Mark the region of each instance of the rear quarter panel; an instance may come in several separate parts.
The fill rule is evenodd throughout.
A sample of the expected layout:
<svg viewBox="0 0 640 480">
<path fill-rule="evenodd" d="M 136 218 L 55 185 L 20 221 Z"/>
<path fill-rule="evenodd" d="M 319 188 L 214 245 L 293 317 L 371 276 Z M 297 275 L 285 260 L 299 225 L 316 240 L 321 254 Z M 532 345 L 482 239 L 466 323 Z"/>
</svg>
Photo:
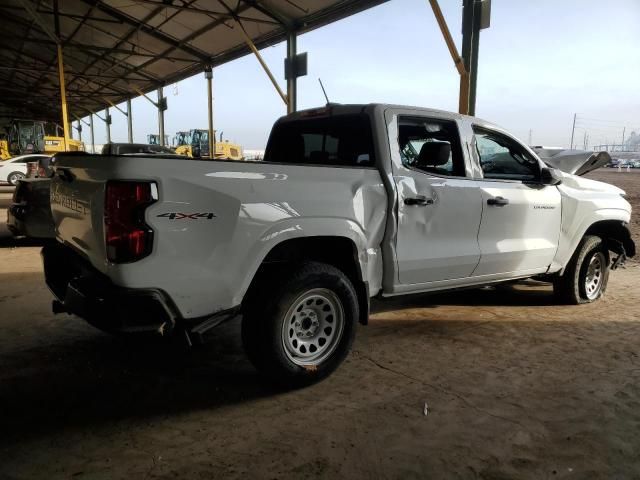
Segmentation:
<svg viewBox="0 0 640 480">
<path fill-rule="evenodd" d="M 240 304 L 253 276 L 267 253 L 280 242 L 292 238 L 310 236 L 341 236 L 351 239 L 357 245 L 362 272 L 375 294 L 381 273 L 380 245 L 384 231 L 387 198 L 379 173 L 375 168 L 344 168 L 270 164 L 258 162 L 232 162 L 141 158 L 131 159 L 113 157 L 108 168 L 84 172 L 85 177 L 104 182 L 108 179 L 150 180 L 157 182 L 159 200 L 146 210 L 146 222 L 155 231 L 152 255 L 131 264 L 110 264 L 103 255 L 92 255 L 91 262 L 119 285 L 134 288 L 158 288 L 167 291 L 184 318 L 200 317 Z M 102 213 L 99 195 L 94 194 L 95 205 L 90 206 L 96 223 L 96 212 Z M 102 226 L 94 226 L 95 243 L 102 242 Z"/>
</svg>

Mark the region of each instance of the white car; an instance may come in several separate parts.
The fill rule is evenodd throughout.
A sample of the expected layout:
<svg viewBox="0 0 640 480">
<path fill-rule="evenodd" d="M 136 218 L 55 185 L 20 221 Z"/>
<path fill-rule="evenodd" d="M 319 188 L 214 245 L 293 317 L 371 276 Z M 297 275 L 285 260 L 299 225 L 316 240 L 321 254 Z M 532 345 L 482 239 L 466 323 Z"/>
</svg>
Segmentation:
<svg viewBox="0 0 640 480">
<path fill-rule="evenodd" d="M 558 170 L 545 165 L 534 151 L 502 129 L 477 118 L 420 108 L 376 104 L 368 105 L 334 105 L 284 116 L 274 125 L 262 162 L 237 162 L 114 156 L 105 162 L 79 154 L 58 155 L 51 187 L 51 206 L 57 242 L 42 249 L 46 281 L 56 298 L 53 311 L 73 313 L 106 330 L 118 332 L 181 332 L 189 341 L 198 339 L 203 332 L 242 312 L 242 343 L 256 367 L 282 383 L 303 384 L 324 378 L 344 360 L 352 345 L 358 321 L 367 324 L 370 297 L 385 298 L 415 293 L 458 289 L 534 277 L 552 282 L 559 301 L 575 304 L 594 302 L 604 294 L 610 272 L 636 251 L 628 227 L 632 209 L 619 188 L 561 171 L 565 162 L 557 162 Z M 567 167 L 586 173 L 572 158 Z"/>
<path fill-rule="evenodd" d="M 25 178 L 27 175 L 27 163 L 32 162 L 38 162 L 39 159 L 49 157 L 48 155 L 34 154 L 28 154 L 11 158 L 0 162 L 0 182 L 7 183 L 16 186 L 19 180 Z"/>
</svg>

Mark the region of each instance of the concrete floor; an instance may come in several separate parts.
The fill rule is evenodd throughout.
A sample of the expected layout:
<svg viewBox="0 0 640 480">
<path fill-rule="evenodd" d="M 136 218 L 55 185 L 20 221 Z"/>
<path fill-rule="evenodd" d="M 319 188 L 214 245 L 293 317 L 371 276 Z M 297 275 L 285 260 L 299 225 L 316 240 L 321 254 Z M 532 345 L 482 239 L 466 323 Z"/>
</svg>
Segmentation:
<svg viewBox="0 0 640 480">
<path fill-rule="evenodd" d="M 636 263 L 612 274 L 608 295 L 594 306 L 554 306 L 549 287 L 535 283 L 433 296 L 420 296 L 378 304 L 369 326 L 359 328 L 353 353 L 330 379 L 302 391 L 278 392 L 263 383 L 240 350 L 237 321 L 216 330 L 206 345 L 188 350 L 179 347 L 129 343 L 97 331 L 77 318 L 50 314 L 50 295 L 43 283 L 38 247 L 0 239 L 0 410 L 0 479 L 285 478 L 640 478 L 640 266 Z"/>
</svg>

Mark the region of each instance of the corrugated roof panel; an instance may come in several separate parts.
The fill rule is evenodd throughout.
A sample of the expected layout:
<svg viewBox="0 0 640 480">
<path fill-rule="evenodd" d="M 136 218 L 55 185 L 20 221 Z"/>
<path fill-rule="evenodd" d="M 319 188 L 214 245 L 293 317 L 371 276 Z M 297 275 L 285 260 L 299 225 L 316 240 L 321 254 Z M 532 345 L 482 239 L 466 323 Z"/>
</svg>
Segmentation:
<svg viewBox="0 0 640 480">
<path fill-rule="evenodd" d="M 134 86 L 148 92 L 160 85 L 174 82 L 201 71 L 206 64 L 218 65 L 250 53 L 237 24 L 239 20 L 260 49 L 284 40 L 288 30 L 307 31 L 381 3 L 386 0 L 234 0 L 225 1 L 189 0 L 167 3 L 163 0 L 77 0 L 59 2 L 59 22 L 65 60 L 65 69 L 68 88 L 68 107 L 73 114 L 84 115 L 88 110 L 104 109 L 106 96 L 115 103 L 136 95 Z M 12 111 L 50 118 L 59 112 L 59 96 L 56 73 L 56 44 L 51 37 L 55 31 L 54 0 L 27 0 L 33 8 L 25 9 L 20 0 L 1 0 L 0 13 L 5 21 L 0 37 L 0 60 L 5 68 L 0 70 L 0 116 Z M 37 19 L 29 11 L 37 11 Z"/>
</svg>

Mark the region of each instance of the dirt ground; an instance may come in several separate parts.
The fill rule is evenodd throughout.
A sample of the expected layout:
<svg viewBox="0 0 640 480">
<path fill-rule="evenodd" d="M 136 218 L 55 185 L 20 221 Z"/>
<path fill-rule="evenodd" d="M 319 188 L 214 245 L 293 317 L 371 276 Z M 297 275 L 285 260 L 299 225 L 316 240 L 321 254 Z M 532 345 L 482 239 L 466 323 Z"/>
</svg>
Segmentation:
<svg viewBox="0 0 640 480">
<path fill-rule="evenodd" d="M 612 274 L 606 298 L 589 306 L 554 306 L 548 285 L 532 283 L 433 296 L 419 296 L 377 304 L 369 326 L 359 328 L 354 350 L 345 364 L 325 382 L 300 391 L 278 392 L 265 385 L 245 358 L 238 342 L 238 322 L 224 325 L 207 344 L 190 350 L 131 344 L 99 332 L 77 318 L 50 314 L 50 296 L 43 282 L 38 246 L 18 246 L 5 238 L 0 253 L 0 479 L 339 478 L 550 478 L 640 478 L 640 264 L 635 262 Z M 600 171 L 590 176 L 625 187 L 636 209 L 634 216 L 635 240 L 640 243 L 640 174 Z"/>
</svg>

